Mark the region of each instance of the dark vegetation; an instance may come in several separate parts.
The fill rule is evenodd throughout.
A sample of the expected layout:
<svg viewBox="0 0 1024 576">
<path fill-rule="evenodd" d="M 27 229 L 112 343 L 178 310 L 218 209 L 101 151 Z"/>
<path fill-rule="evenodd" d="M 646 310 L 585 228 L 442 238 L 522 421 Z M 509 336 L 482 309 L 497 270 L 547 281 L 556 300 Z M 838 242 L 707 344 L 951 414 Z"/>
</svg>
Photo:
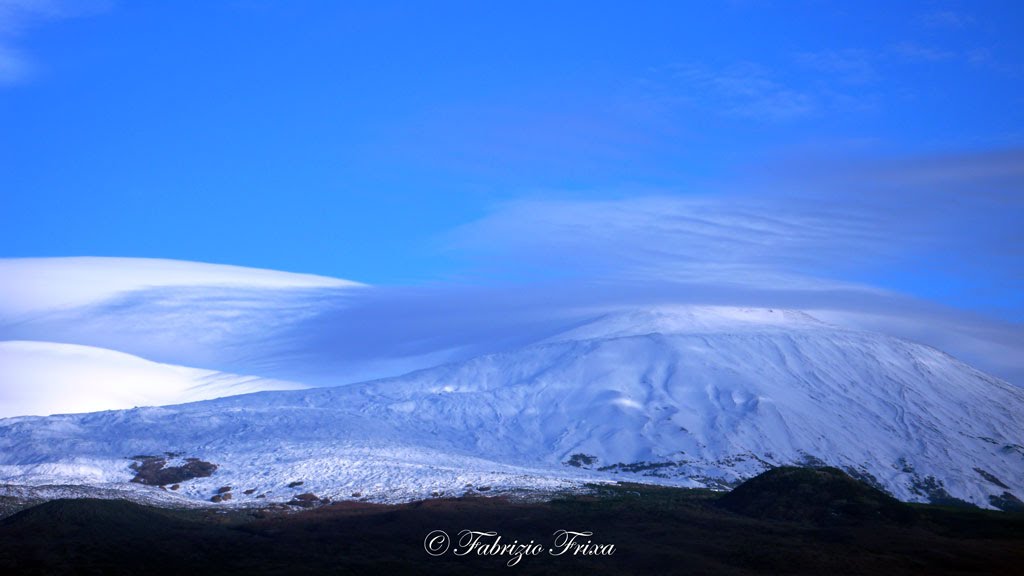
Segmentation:
<svg viewBox="0 0 1024 576">
<path fill-rule="evenodd" d="M 582 453 L 574 453 L 565 463 L 570 466 L 577 467 L 589 467 L 597 462 L 597 458 L 594 456 Z"/>
<path fill-rule="evenodd" d="M 833 574 L 1015 574 L 1024 566 L 1024 513 L 903 504 L 835 469 L 775 468 L 727 493 L 640 485 L 594 486 L 594 494 L 563 497 L 550 502 L 521 502 L 499 497 L 442 498 L 395 506 L 342 501 L 292 513 L 279 509 L 170 510 L 145 507 L 123 501 L 59 500 L 36 506 L 0 521 L 0 574 L 484 574 Z M 429 557 L 422 547 L 425 535 L 440 528 L 454 535 L 464 528 L 498 531 L 506 542 L 535 540 L 549 546 L 555 529 L 593 531 L 592 541 L 616 545 L 613 557 L 526 557 L 516 567 L 505 567 L 506 557 Z"/>
<path fill-rule="evenodd" d="M 310 508 L 322 503 L 329 503 L 329 500 L 319 498 L 314 493 L 304 493 L 293 496 L 292 500 L 288 504 L 292 506 L 296 506 L 306 508 Z"/>
<path fill-rule="evenodd" d="M 723 496 L 719 502 L 722 507 L 737 513 L 756 518 L 780 520 L 827 526 L 879 523 L 912 524 L 917 515 L 912 508 L 880 490 L 853 478 L 837 468 L 826 467 L 816 468 L 783 467 L 774 469 L 749 480 Z"/>
<path fill-rule="evenodd" d="M 1013 494 L 1009 492 L 1004 492 L 1001 496 L 989 496 L 990 503 L 997 508 L 1006 511 L 1018 512 L 1019 513 L 1024 512 L 1024 503 Z"/>
<path fill-rule="evenodd" d="M 175 484 L 199 477 L 210 477 L 216 470 L 218 465 L 195 458 L 186 458 L 184 464 L 179 466 L 167 466 L 167 457 L 176 458 L 176 454 L 168 453 L 166 457 L 141 455 L 132 457 L 133 463 L 129 466 L 136 474 L 132 481 L 138 483 L 149 485 L 160 486 Z"/>
</svg>

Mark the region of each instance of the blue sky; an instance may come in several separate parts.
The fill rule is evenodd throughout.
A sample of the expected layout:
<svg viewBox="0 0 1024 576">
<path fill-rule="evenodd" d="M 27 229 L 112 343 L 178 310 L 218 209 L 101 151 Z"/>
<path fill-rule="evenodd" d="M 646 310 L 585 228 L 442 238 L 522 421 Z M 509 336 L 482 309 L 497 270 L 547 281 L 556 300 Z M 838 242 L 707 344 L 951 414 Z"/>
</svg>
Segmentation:
<svg viewBox="0 0 1024 576">
<path fill-rule="evenodd" d="M 714 279 L 778 289 L 842 282 L 880 288 L 1017 323 L 1024 317 L 1021 226 L 1024 209 L 1024 4 L 1017 2 L 881 2 L 559 3 L 139 2 L 0 0 L 0 256 L 149 256 L 235 264 L 323 274 L 378 284 L 519 282 L 562 277 Z"/>
</svg>

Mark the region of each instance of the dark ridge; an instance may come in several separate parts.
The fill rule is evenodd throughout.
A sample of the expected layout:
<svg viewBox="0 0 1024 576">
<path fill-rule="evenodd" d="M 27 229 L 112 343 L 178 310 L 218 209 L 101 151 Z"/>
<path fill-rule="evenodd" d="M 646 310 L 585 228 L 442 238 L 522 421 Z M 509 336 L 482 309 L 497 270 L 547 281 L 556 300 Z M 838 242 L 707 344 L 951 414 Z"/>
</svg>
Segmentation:
<svg viewBox="0 0 1024 576">
<path fill-rule="evenodd" d="M 913 523 L 916 514 L 912 508 L 880 490 L 853 478 L 838 468 L 828 467 L 777 467 L 743 483 L 721 498 L 720 505 L 733 512 L 760 519 L 811 523 L 819 525 L 834 525 L 876 522 Z"/>
<path fill-rule="evenodd" d="M 566 495 L 549 502 L 522 502 L 503 497 L 435 498 L 403 505 L 385 505 L 357 502 L 324 503 L 304 510 L 280 505 L 257 510 L 220 507 L 201 509 L 158 509 L 115 500 L 59 500 L 39 505 L 0 521 L 0 575 L 152 575 L 415 574 L 476 575 L 583 574 L 587 576 L 643 574 L 730 575 L 783 574 L 866 574 L 874 575 L 1013 574 L 1024 564 L 1024 514 L 914 505 L 918 518 L 912 526 L 886 520 L 821 525 L 812 511 L 821 509 L 822 495 L 835 488 L 845 499 L 884 513 L 888 501 L 866 487 L 852 488 L 833 470 L 786 470 L 770 472 L 744 485 L 753 502 L 767 494 L 790 500 L 801 512 L 773 520 L 774 513 L 749 516 L 726 510 L 720 492 L 632 484 L 594 486 L 591 495 Z M 530 556 L 512 569 L 505 565 L 507 557 L 426 555 L 423 538 L 435 529 L 454 535 L 465 529 L 499 531 L 505 542 L 535 540 L 549 546 L 556 530 L 590 531 L 595 542 L 615 544 L 614 556 Z M 792 497 L 809 490 L 811 497 Z"/>
<path fill-rule="evenodd" d="M 63 523 L 78 524 L 96 521 L 130 522 L 135 520 L 166 519 L 166 515 L 160 513 L 156 509 L 124 500 L 114 500 L 84 498 L 80 499 L 61 499 L 45 502 L 17 513 L 3 520 L 0 524 L 20 523 L 24 525 L 37 521 L 51 522 L 55 520 Z"/>
</svg>

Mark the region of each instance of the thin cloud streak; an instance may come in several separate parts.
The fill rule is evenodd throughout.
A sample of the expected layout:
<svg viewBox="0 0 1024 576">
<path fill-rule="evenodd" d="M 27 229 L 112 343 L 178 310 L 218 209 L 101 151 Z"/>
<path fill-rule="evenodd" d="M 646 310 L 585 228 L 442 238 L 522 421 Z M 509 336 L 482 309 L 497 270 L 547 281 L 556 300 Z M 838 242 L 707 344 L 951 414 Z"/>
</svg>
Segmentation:
<svg viewBox="0 0 1024 576">
<path fill-rule="evenodd" d="M 165 289 L 139 292 L 85 309 L 2 327 L 5 339 L 51 339 L 120 350 L 154 360 L 321 385 L 340 385 L 508 350 L 540 341 L 617 310 L 688 304 L 799 309 L 843 327 L 878 331 L 932 345 L 994 375 L 1024 385 L 1024 327 L 916 296 L 932 284 L 948 289 L 976 290 L 990 283 L 1021 283 L 1020 221 L 1024 221 L 1024 167 L 1020 150 L 965 156 L 868 163 L 860 165 L 814 162 L 812 168 L 786 167 L 788 177 L 735 183 L 747 192 L 706 196 L 668 194 L 613 200 L 520 200 L 499 206 L 487 216 L 449 233 L 449 250 L 469 259 L 460 281 L 414 286 L 370 287 L 357 291 L 324 289 L 298 293 L 215 293 Z M 912 280 L 907 289 L 887 285 L 888 275 Z"/>
<path fill-rule="evenodd" d="M 812 70 L 827 74 L 846 84 L 871 84 L 880 80 L 880 76 L 872 63 L 867 52 L 863 50 L 848 49 L 844 50 L 828 50 L 816 52 L 802 52 L 795 55 L 795 59 L 798 64 Z"/>
<path fill-rule="evenodd" d="M 544 277 L 568 279 L 584 291 L 617 289 L 631 304 L 642 305 L 647 287 L 652 303 L 665 301 L 808 308 L 830 311 L 850 325 L 871 328 L 933 344 L 1014 382 L 1024 382 L 1024 332 L 1021 327 L 979 314 L 977 310 L 1019 315 L 1024 302 L 984 302 L 987 285 L 1024 286 L 1020 225 L 1024 220 L 1024 151 L 1013 150 L 980 154 L 787 168 L 787 178 L 743 183 L 747 193 L 708 196 L 668 195 L 597 201 L 522 200 L 501 205 L 489 216 L 454 231 L 450 239 L 453 251 L 474 253 L 488 275 L 504 272 L 509 278 Z M 959 291 L 983 301 L 974 311 L 962 311 L 900 293 L 929 293 L 929 282 L 944 290 Z"/>
<path fill-rule="evenodd" d="M 750 62 L 740 62 L 716 71 L 697 64 L 679 64 L 668 67 L 665 71 L 667 81 L 678 99 L 695 103 L 699 106 L 707 106 L 725 115 L 756 119 L 760 121 L 782 121 L 806 116 L 815 113 L 819 106 L 813 94 L 789 86 L 774 78 L 769 68 Z"/>
<path fill-rule="evenodd" d="M 0 44 L 0 84 L 16 84 L 27 80 L 31 75 L 31 66 L 26 58 L 18 51 L 10 47 Z"/>
<path fill-rule="evenodd" d="M 82 0 L 75 2 L 68 2 L 64 0 L 0 0 L 0 85 L 14 85 L 29 81 L 35 74 L 36 64 L 28 53 L 16 46 L 31 29 L 45 22 L 83 16 L 108 10 L 111 2 L 107 0 Z"/>
<path fill-rule="evenodd" d="M 935 10 L 921 14 L 915 19 L 918 24 L 927 28 L 946 29 L 961 29 L 973 25 L 975 21 L 974 17 L 968 14 L 952 10 L 944 9 L 946 10 Z"/>
</svg>

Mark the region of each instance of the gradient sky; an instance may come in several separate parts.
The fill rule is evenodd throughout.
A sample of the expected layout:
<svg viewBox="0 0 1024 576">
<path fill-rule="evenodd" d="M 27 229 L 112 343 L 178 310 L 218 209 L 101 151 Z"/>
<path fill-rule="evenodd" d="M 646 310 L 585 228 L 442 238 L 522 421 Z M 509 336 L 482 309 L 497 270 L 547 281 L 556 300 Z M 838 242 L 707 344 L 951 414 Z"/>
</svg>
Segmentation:
<svg viewBox="0 0 1024 576">
<path fill-rule="evenodd" d="M 322 274 L 378 284 L 547 278 L 561 274 L 708 277 L 791 287 L 809 279 L 858 283 L 1018 323 L 1024 318 L 1024 238 L 1024 4 L 1017 2 L 759 2 L 569 3 L 141 2 L 0 0 L 0 256 L 145 256 L 216 262 Z"/>
</svg>

